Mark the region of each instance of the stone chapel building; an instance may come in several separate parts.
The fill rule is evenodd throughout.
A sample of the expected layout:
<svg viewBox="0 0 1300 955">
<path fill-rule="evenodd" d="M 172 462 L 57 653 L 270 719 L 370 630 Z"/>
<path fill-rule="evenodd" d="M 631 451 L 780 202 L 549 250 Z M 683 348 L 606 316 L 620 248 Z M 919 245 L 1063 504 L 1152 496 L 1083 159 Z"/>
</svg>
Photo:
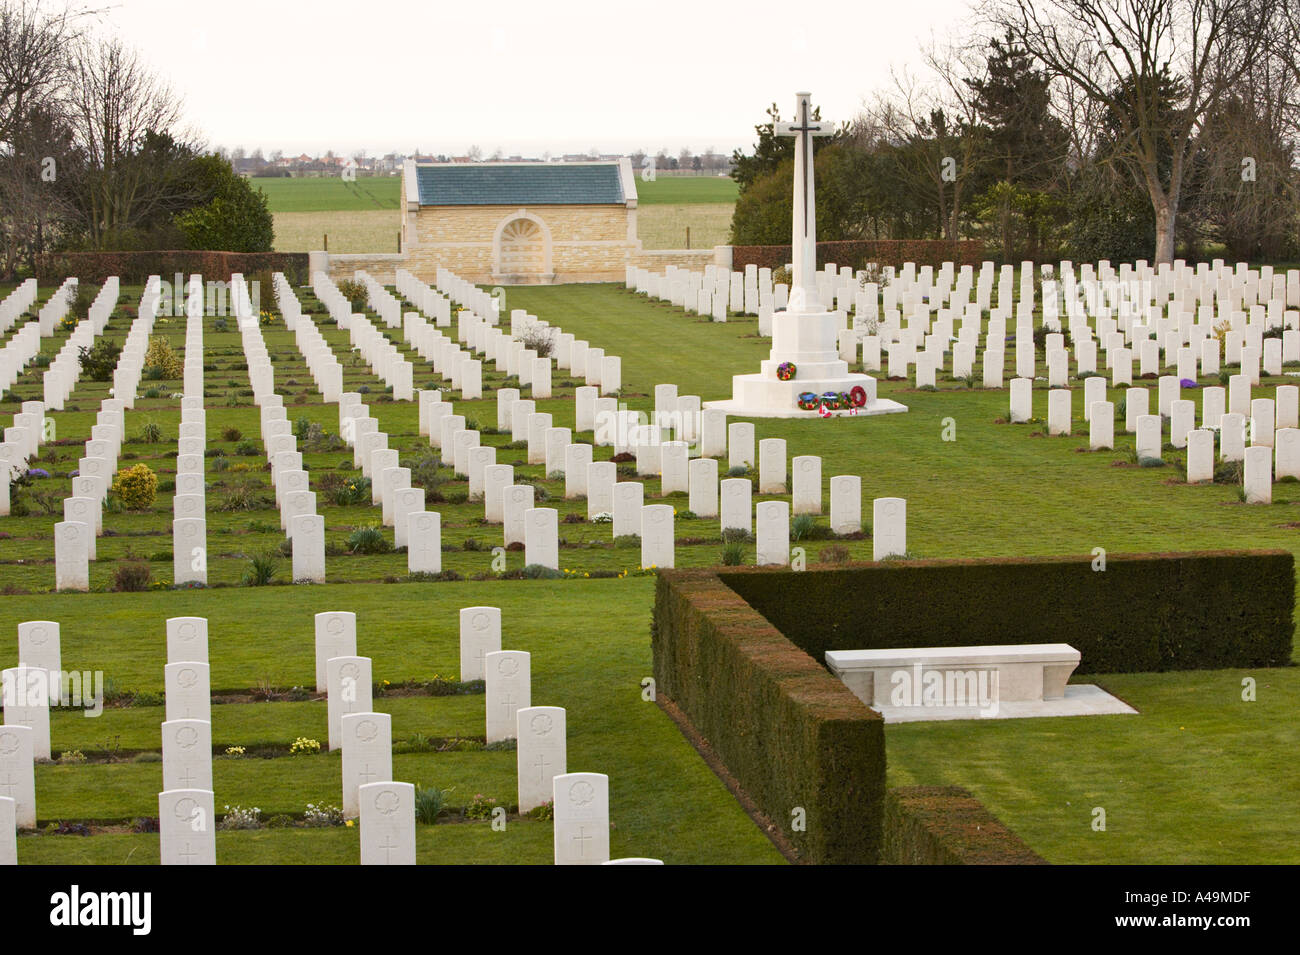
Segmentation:
<svg viewBox="0 0 1300 955">
<path fill-rule="evenodd" d="M 551 163 L 528 162 L 428 163 L 409 160 L 404 164 L 402 189 L 401 252 L 416 274 L 429 274 L 442 266 L 473 282 L 491 284 L 547 284 L 569 282 L 623 281 L 625 269 L 639 252 L 636 221 L 637 191 L 629 158 L 610 161 Z"/>
</svg>

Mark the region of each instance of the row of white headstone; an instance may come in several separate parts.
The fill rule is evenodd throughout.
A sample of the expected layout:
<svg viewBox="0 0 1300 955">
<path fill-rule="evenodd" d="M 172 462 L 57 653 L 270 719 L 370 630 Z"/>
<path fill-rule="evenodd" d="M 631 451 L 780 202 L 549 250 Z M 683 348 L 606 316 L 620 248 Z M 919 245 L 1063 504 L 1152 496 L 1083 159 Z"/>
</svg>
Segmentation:
<svg viewBox="0 0 1300 955">
<path fill-rule="evenodd" d="M 1300 306 L 1300 271 L 1274 274 L 1269 266 L 1255 271 L 1239 263 L 1235 272 L 1218 260 L 1192 268 L 1181 262 L 1156 270 L 1141 262 L 1113 270 L 1108 262 L 1083 266 L 1081 280 L 1076 280 L 1072 262 L 1042 268 L 1042 324 L 1059 331 L 1062 308 L 1078 344 L 1076 357 L 1080 371 L 1095 370 L 1095 345 L 1086 329 L 1090 315 L 1097 321 L 1099 341 L 1107 353 L 1107 368 L 1124 361 L 1115 354 L 1113 309 L 1144 374 L 1159 370 L 1144 341 L 1153 333 L 1168 365 L 1178 357 L 1186 371 L 1189 359 L 1178 351 L 1210 336 L 1215 325 L 1226 319 L 1234 329 L 1225 343 L 1227 363 L 1237 364 L 1237 349 L 1255 327 L 1296 327 L 1295 313 L 1285 311 Z M 991 313 L 986 347 L 1001 353 L 1008 321 L 1014 318 L 1019 338 L 1032 330 L 1036 285 L 1033 263 L 1022 263 L 1018 302 L 1014 266 L 1001 268 L 996 307 L 992 298 L 994 265 L 986 261 L 976 281 L 972 267 L 964 265 L 954 279 L 953 263 L 945 263 L 938 271 L 908 263 L 902 270 L 884 269 L 883 289 L 865 273 L 829 264 L 816 275 L 823 302 L 841 315 L 840 345 L 843 359 L 856 363 L 860 351 L 865 371 L 880 371 L 880 349 L 896 342 L 926 347 L 927 359 L 940 368 L 957 318 L 963 319 L 959 341 L 969 347 L 954 350 L 955 376 L 972 374 L 982 314 Z M 661 277 L 630 267 L 626 285 L 682 305 L 683 290 L 707 284 L 705 276 L 673 269 Z M 1300 337 L 1284 338 L 1279 346 L 1258 346 L 1267 371 L 1280 362 L 1300 359 Z M 906 365 L 918 363 L 915 353 L 900 349 L 892 354 L 891 377 L 907 377 Z M 1030 376 L 1031 347 L 1017 350 L 1018 375 Z M 749 275 L 765 276 L 751 266 L 744 275 L 731 273 L 730 283 L 748 289 Z M 770 310 L 759 308 L 760 334 L 770 334 Z M 1207 375 L 1217 371 L 1217 359 L 1197 351 Z M 929 371 L 923 362 L 918 367 L 920 385 L 931 384 Z M 719 289 L 729 281 L 724 273 L 710 278 Z M 930 334 L 944 346 L 936 355 Z M 1183 337 L 1171 341 L 1169 327 Z"/>
<path fill-rule="evenodd" d="M 23 315 L 36 300 L 39 292 L 36 278 L 28 278 L 14 288 L 9 295 L 0 301 L 0 335 L 6 335 L 16 322 L 19 316 Z"/>
</svg>

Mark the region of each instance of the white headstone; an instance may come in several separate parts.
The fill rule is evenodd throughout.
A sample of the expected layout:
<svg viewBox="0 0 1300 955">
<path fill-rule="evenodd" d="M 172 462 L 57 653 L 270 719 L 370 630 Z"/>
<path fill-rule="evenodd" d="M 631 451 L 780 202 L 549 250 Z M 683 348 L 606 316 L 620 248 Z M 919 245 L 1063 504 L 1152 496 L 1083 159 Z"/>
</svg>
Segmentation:
<svg viewBox="0 0 1300 955">
<path fill-rule="evenodd" d="M 402 516 L 407 526 L 406 538 L 408 573 L 413 574 L 419 573 L 436 574 L 441 573 L 441 513 L 419 510 Z"/>
<path fill-rule="evenodd" d="M 325 583 L 325 564 L 324 517 L 320 515 L 301 515 L 294 518 L 291 524 L 291 532 L 293 540 L 292 557 L 292 573 L 294 583 Z"/>
<path fill-rule="evenodd" d="M 530 508 L 524 513 L 525 535 L 525 565 L 537 565 L 555 570 L 559 570 L 558 541 L 558 512 L 553 508 Z"/>
<path fill-rule="evenodd" d="M 1272 478 L 1273 448 L 1265 445 L 1253 445 L 1246 448 L 1244 454 L 1244 467 L 1243 484 L 1246 503 L 1260 503 L 1267 504 L 1272 502 Z"/>
<path fill-rule="evenodd" d="M 906 519 L 906 500 L 901 498 L 878 498 L 873 501 L 873 560 L 879 561 L 892 556 L 904 556 L 907 550 Z"/>
<path fill-rule="evenodd" d="M 752 482 L 747 478 L 728 478 L 720 481 L 720 515 L 721 530 L 738 529 L 748 534 L 752 532 Z"/>
<path fill-rule="evenodd" d="M 36 823 L 33 730 L 27 726 L 15 725 L 0 726 L 0 796 L 12 802 L 8 817 L 0 825 L 12 828 L 26 829 L 35 828 Z"/>
<path fill-rule="evenodd" d="M 644 486 L 638 482 L 617 482 L 613 488 L 613 523 L 612 532 L 614 537 L 639 535 L 641 530 L 641 510 L 644 504 Z"/>
<path fill-rule="evenodd" d="M 753 467 L 755 460 L 755 434 L 753 422 L 733 422 L 728 425 L 728 468 Z"/>
<path fill-rule="evenodd" d="M 553 777 L 567 773 L 566 711 L 563 707 L 543 706 L 518 708 L 516 715 L 518 811 L 522 814 L 553 800 Z"/>
<path fill-rule="evenodd" d="M 792 462 L 793 480 L 793 514 L 822 514 L 822 501 L 821 458 L 817 456 L 805 455 L 795 457 Z"/>
<path fill-rule="evenodd" d="M 31 731 L 30 744 L 33 758 L 37 760 L 49 760 L 51 755 L 50 716 L 51 690 L 51 675 L 49 671 L 36 667 L 21 666 L 5 669 L 0 676 L 3 686 L 4 724 L 7 729 L 13 727 L 27 728 Z M 1 791 L 0 795 L 13 795 Z"/>
<path fill-rule="evenodd" d="M 514 737 L 517 730 L 517 710 L 531 706 L 530 655 L 527 651 L 502 650 L 486 654 L 484 659 L 486 690 L 486 742 L 491 743 Z"/>
<path fill-rule="evenodd" d="M 526 514 L 534 505 L 534 486 L 515 484 L 503 489 L 503 529 L 504 543 L 508 546 L 514 543 L 526 544 Z"/>
<path fill-rule="evenodd" d="M 185 789 L 212 789 L 212 740 L 211 723 L 205 720 L 191 719 L 164 721 L 161 726 L 163 783 L 164 790 Z"/>
<path fill-rule="evenodd" d="M 360 863 L 364 865 L 416 865 L 414 784 L 392 781 L 381 781 L 358 786 L 361 834 Z"/>
<path fill-rule="evenodd" d="M 315 630 L 315 675 L 317 692 L 327 692 L 327 674 L 326 665 L 328 660 L 335 657 L 348 657 L 357 655 L 356 620 L 355 613 L 346 611 L 328 611 L 315 614 L 314 620 Z"/>
<path fill-rule="evenodd" d="M 757 547 L 757 558 L 756 563 L 760 566 L 774 565 L 787 566 L 790 561 L 790 503 L 783 501 L 761 501 L 755 507 L 755 531 Z"/>
<path fill-rule="evenodd" d="M 355 656 L 343 656 L 328 659 L 326 666 L 328 745 L 330 750 L 338 749 L 342 742 L 341 720 L 343 716 L 353 713 L 372 711 L 372 662 L 369 657 Z"/>
<path fill-rule="evenodd" d="M 718 516 L 718 461 L 712 458 L 699 458 L 690 460 L 688 467 L 689 496 L 688 501 L 689 510 L 700 518 L 712 518 Z"/>
<path fill-rule="evenodd" d="M 460 679 L 465 682 L 485 679 L 484 659 L 487 653 L 501 651 L 501 608 L 485 606 L 474 606 L 460 609 L 459 617 Z"/>
<path fill-rule="evenodd" d="M 214 793 L 210 790 L 189 789 L 177 789 L 160 792 L 158 797 L 159 807 L 160 865 L 216 865 L 215 840 Z"/>
<path fill-rule="evenodd" d="M 641 537 L 641 567 L 646 568 L 671 568 L 675 566 L 674 534 L 674 510 L 670 504 L 645 505 L 641 509 L 641 523 L 639 532 Z"/>
<path fill-rule="evenodd" d="M 55 552 L 55 575 L 56 591 L 89 591 L 89 545 L 92 528 L 85 523 L 64 521 L 54 524 Z"/>
<path fill-rule="evenodd" d="M 569 773 L 554 777 L 552 794 L 554 815 L 553 829 L 555 865 L 601 864 L 609 859 L 609 817 L 608 776 L 597 773 Z"/>
<path fill-rule="evenodd" d="M 208 662 L 208 620 L 202 617 L 174 617 L 166 620 L 166 633 L 167 663 L 175 663 L 189 661 Z"/>
<path fill-rule="evenodd" d="M 345 818 L 352 819 L 360 815 L 359 798 L 359 787 L 373 783 L 393 780 L 391 714 L 371 712 L 349 713 L 341 718 L 342 742 L 342 810 Z"/>
<path fill-rule="evenodd" d="M 1194 429 L 1187 436 L 1187 482 L 1192 483 L 1212 481 L 1214 476 L 1214 432 L 1208 429 Z"/>
<path fill-rule="evenodd" d="M 211 722 L 210 666 L 204 661 L 179 661 L 164 665 L 164 684 L 165 716 L 168 721 L 194 719 Z"/>
<path fill-rule="evenodd" d="M 784 494 L 787 490 L 787 452 L 785 439 L 775 438 L 759 440 L 759 494 Z"/>
</svg>

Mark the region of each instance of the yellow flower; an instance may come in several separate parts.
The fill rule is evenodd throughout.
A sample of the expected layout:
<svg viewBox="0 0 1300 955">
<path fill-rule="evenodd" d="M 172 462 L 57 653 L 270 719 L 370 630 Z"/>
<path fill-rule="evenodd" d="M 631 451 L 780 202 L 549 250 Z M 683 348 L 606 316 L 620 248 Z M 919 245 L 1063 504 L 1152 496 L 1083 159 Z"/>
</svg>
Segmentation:
<svg viewBox="0 0 1300 955">
<path fill-rule="evenodd" d="M 349 819 L 345 821 L 345 826 L 350 828 L 354 826 L 354 820 Z"/>
</svg>

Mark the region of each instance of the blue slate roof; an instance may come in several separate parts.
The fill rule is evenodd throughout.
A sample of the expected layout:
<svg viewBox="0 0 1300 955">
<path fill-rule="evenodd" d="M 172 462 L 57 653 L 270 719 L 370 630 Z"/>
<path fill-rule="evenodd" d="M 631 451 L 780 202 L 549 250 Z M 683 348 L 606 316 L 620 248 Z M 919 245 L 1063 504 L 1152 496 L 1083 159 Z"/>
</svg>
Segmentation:
<svg viewBox="0 0 1300 955">
<path fill-rule="evenodd" d="M 512 205 L 523 206 L 553 204 L 623 204 L 626 199 L 623 191 L 619 163 L 546 163 L 500 164 L 417 164 L 416 171 L 420 205 Z"/>
</svg>

